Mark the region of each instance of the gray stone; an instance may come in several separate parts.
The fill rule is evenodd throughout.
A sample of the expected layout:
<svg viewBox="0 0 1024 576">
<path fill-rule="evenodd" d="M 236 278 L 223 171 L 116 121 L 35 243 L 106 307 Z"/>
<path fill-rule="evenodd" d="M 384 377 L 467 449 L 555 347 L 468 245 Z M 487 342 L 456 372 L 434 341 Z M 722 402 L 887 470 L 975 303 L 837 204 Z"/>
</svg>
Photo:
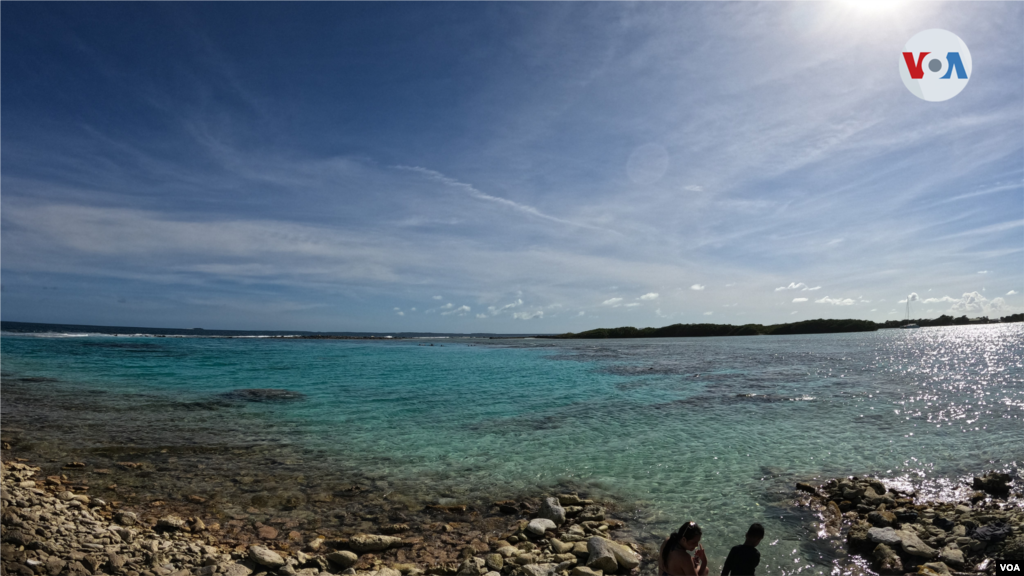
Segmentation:
<svg viewBox="0 0 1024 576">
<path fill-rule="evenodd" d="M 600 521 L 605 519 L 605 509 L 596 505 L 588 505 L 580 512 L 579 517 L 580 521 Z"/>
<path fill-rule="evenodd" d="M 556 568 L 556 564 L 546 563 L 541 564 L 529 564 L 521 566 L 519 569 L 524 576 L 554 576 Z"/>
<path fill-rule="evenodd" d="M 400 571 L 387 567 L 382 567 L 377 571 L 376 576 L 402 576 Z"/>
<path fill-rule="evenodd" d="M 963 552 L 954 546 L 948 546 L 939 551 L 939 560 L 947 565 L 956 569 L 964 568 L 965 560 Z"/>
<path fill-rule="evenodd" d="M 572 493 L 570 494 L 559 494 L 558 497 L 559 503 L 564 506 L 568 505 L 572 505 L 574 506 L 583 503 L 576 493 Z"/>
<path fill-rule="evenodd" d="M 593 570 L 600 570 L 607 573 L 611 573 L 617 571 L 618 567 L 618 563 L 614 552 L 608 540 L 598 537 L 592 537 L 587 542 L 587 547 L 589 554 L 586 565 Z"/>
<path fill-rule="evenodd" d="M 874 550 L 873 555 L 875 560 L 876 566 L 881 574 L 889 574 L 894 575 L 903 573 L 902 561 L 896 552 L 891 548 L 885 544 L 880 543 Z"/>
<path fill-rule="evenodd" d="M 185 526 L 186 522 L 181 518 L 173 515 L 169 515 L 159 519 L 157 523 L 157 528 L 161 528 L 169 530 L 179 530 Z"/>
<path fill-rule="evenodd" d="M 626 546 L 611 540 L 595 537 L 590 540 L 599 539 L 604 540 L 605 545 L 611 549 L 618 566 L 627 570 L 632 570 L 640 565 L 640 556 L 630 548 Z"/>
<path fill-rule="evenodd" d="M 327 554 L 326 556 L 328 560 L 337 564 L 343 568 L 348 568 L 355 564 L 358 560 L 358 555 L 350 551 L 338 551 Z"/>
<path fill-rule="evenodd" d="M 526 530 L 529 532 L 539 536 L 543 535 L 547 530 L 554 530 L 558 527 L 552 520 L 545 518 L 535 518 L 528 523 Z"/>
<path fill-rule="evenodd" d="M 275 552 L 270 550 L 264 546 L 256 545 L 252 545 L 249 549 L 249 555 L 250 559 L 259 564 L 275 570 L 285 565 L 285 561 L 280 555 Z"/>
<path fill-rule="evenodd" d="M 553 551 L 557 554 L 563 554 L 571 552 L 574 546 L 572 543 L 567 543 L 555 538 L 551 538 L 549 542 Z"/>
<path fill-rule="evenodd" d="M 897 546 L 901 544 L 902 539 L 893 528 L 889 527 L 884 528 L 871 528 L 868 532 L 868 537 L 872 542 L 886 545 L 887 546 Z"/>
<path fill-rule="evenodd" d="M 948 566 L 941 562 L 934 562 L 920 565 L 917 574 L 925 576 L 952 576 L 952 572 L 950 571 Z"/>
<path fill-rule="evenodd" d="M 914 533 L 906 530 L 900 530 L 895 532 L 899 535 L 901 541 L 901 545 L 904 552 L 910 555 L 930 559 L 934 558 L 938 555 L 937 551 L 926 544 Z"/>
<path fill-rule="evenodd" d="M 135 513 L 126 511 L 123 511 L 116 514 L 114 518 L 116 522 L 124 526 L 131 526 L 137 524 L 137 517 Z"/>
<path fill-rule="evenodd" d="M 485 566 L 491 571 L 501 571 L 504 565 L 504 559 L 502 554 L 498 553 L 491 553 L 484 556 Z"/>
<path fill-rule="evenodd" d="M 232 563 L 220 565 L 219 573 L 228 576 L 248 576 L 252 574 L 252 570 L 242 564 Z"/>
<path fill-rule="evenodd" d="M 602 571 L 598 570 L 596 571 L 584 566 L 575 566 L 570 573 L 570 576 L 604 576 Z"/>
<path fill-rule="evenodd" d="M 392 546 L 401 543 L 401 538 L 391 536 L 370 534 L 358 534 L 349 538 L 349 547 L 354 551 L 359 553 L 380 552 L 386 550 Z"/>
<path fill-rule="evenodd" d="M 559 503 L 559 499 L 552 497 L 548 497 L 543 500 L 538 512 L 538 517 L 548 519 L 554 522 L 557 527 L 565 523 L 566 513 L 563 507 Z"/>
<path fill-rule="evenodd" d="M 896 517 L 894 513 L 887 511 L 874 511 L 868 514 L 868 521 L 873 525 L 877 527 L 889 527 L 896 523 Z"/>
</svg>

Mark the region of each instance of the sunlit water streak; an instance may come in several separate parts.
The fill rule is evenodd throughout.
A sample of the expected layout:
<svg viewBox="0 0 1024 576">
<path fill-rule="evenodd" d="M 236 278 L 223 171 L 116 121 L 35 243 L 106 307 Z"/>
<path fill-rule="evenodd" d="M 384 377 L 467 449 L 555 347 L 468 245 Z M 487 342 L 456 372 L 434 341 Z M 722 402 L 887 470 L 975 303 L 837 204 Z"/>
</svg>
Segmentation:
<svg viewBox="0 0 1024 576">
<path fill-rule="evenodd" d="M 57 450 L 96 449 L 119 443 L 136 450 L 172 446 L 240 448 L 231 466 L 257 465 L 244 454 L 261 446 L 284 448 L 321 466 L 361 470 L 399 486 L 417 486 L 430 498 L 500 497 L 574 483 L 632 504 L 645 533 L 663 534 L 690 518 L 700 522 L 715 566 L 753 521 L 767 528 L 760 571 L 765 574 L 828 573 L 842 554 L 833 542 L 817 540 L 807 512 L 791 506 L 794 481 L 870 473 L 938 497 L 953 497 L 964 490 L 961 479 L 986 468 L 1018 472 L 1024 439 L 1024 325 L 1014 324 L 834 335 L 595 341 L 508 340 L 500 341 L 393 342 L 113 337 L 44 338 L 9 334 L 3 336 L 4 429 L 26 427 Z M 248 403 L 228 394 L 239 388 L 281 388 L 302 394 L 302 400 Z"/>
</svg>

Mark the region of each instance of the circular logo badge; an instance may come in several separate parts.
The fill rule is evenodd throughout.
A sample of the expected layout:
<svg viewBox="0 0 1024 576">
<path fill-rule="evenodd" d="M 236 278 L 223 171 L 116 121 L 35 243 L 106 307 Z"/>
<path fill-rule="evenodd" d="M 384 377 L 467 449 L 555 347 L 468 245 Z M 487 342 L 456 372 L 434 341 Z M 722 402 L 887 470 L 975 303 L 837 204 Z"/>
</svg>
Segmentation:
<svg viewBox="0 0 1024 576">
<path fill-rule="evenodd" d="M 924 100 L 932 102 L 941 102 L 954 97 L 966 87 L 972 72 L 972 62 L 971 55 L 965 43 L 957 35 L 942 29 L 932 29 L 918 33 L 909 40 L 899 58 L 899 71 L 904 84 L 911 93 Z"/>
</svg>

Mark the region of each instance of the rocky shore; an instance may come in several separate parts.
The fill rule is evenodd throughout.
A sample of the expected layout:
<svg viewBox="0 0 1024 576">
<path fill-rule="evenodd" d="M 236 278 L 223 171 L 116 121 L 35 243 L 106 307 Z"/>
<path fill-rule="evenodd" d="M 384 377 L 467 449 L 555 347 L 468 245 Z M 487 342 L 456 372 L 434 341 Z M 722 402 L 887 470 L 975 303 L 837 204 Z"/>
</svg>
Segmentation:
<svg viewBox="0 0 1024 576">
<path fill-rule="evenodd" d="M 965 573 L 1000 574 L 1004 565 L 1024 566 L 1024 511 L 1010 500 L 1024 496 L 1008 474 L 990 473 L 973 480 L 974 492 L 967 502 L 917 502 L 915 493 L 891 489 L 878 479 L 857 477 L 831 480 L 819 486 L 803 483 L 797 484 L 797 489 L 808 504 L 817 510 L 822 519 L 820 536 L 844 538 L 850 552 L 861 557 L 877 572 L 884 575 L 914 573 L 932 576 L 947 576 Z"/>
<path fill-rule="evenodd" d="M 280 524 L 202 516 L 202 498 L 194 497 L 179 509 L 196 512 L 177 514 L 164 501 L 141 508 L 86 495 L 87 487 L 74 485 L 65 474 L 41 477 L 41 469 L 16 460 L 2 463 L 2 538 L 0 564 L 4 573 L 24 576 L 70 574 L 143 576 L 286 575 L 349 574 L 359 576 L 452 576 L 601 576 L 613 574 L 638 574 L 645 555 L 652 553 L 626 536 L 624 522 L 610 516 L 606 507 L 571 493 L 532 499 L 495 502 L 485 510 L 457 504 L 428 506 L 420 522 L 394 522 L 394 518 L 365 514 L 355 525 L 369 531 L 348 534 L 289 531 L 288 523 Z"/>
</svg>

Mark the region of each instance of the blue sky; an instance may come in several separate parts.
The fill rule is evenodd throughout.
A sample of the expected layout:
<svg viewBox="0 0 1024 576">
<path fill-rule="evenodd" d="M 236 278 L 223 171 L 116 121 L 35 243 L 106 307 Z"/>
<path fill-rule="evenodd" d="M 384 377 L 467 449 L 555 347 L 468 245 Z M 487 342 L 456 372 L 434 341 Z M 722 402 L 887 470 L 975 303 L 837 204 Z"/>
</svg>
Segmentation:
<svg viewBox="0 0 1024 576">
<path fill-rule="evenodd" d="M 1024 311 L 1024 9 L 1021 3 L 891 3 L 879 9 L 848 3 L 745 3 L 211 3 L 4 3 L 2 23 L 2 166 L 2 318 L 23 321 L 208 328 L 543 333 L 626 325 L 659 326 L 675 323 L 774 323 L 816 318 L 902 319 L 911 292 L 913 317 L 1001 315 Z M 972 77 L 963 92 L 942 104 L 921 101 L 904 88 L 897 71 L 903 46 L 916 32 L 943 27 L 963 38 L 973 57 Z"/>
</svg>

